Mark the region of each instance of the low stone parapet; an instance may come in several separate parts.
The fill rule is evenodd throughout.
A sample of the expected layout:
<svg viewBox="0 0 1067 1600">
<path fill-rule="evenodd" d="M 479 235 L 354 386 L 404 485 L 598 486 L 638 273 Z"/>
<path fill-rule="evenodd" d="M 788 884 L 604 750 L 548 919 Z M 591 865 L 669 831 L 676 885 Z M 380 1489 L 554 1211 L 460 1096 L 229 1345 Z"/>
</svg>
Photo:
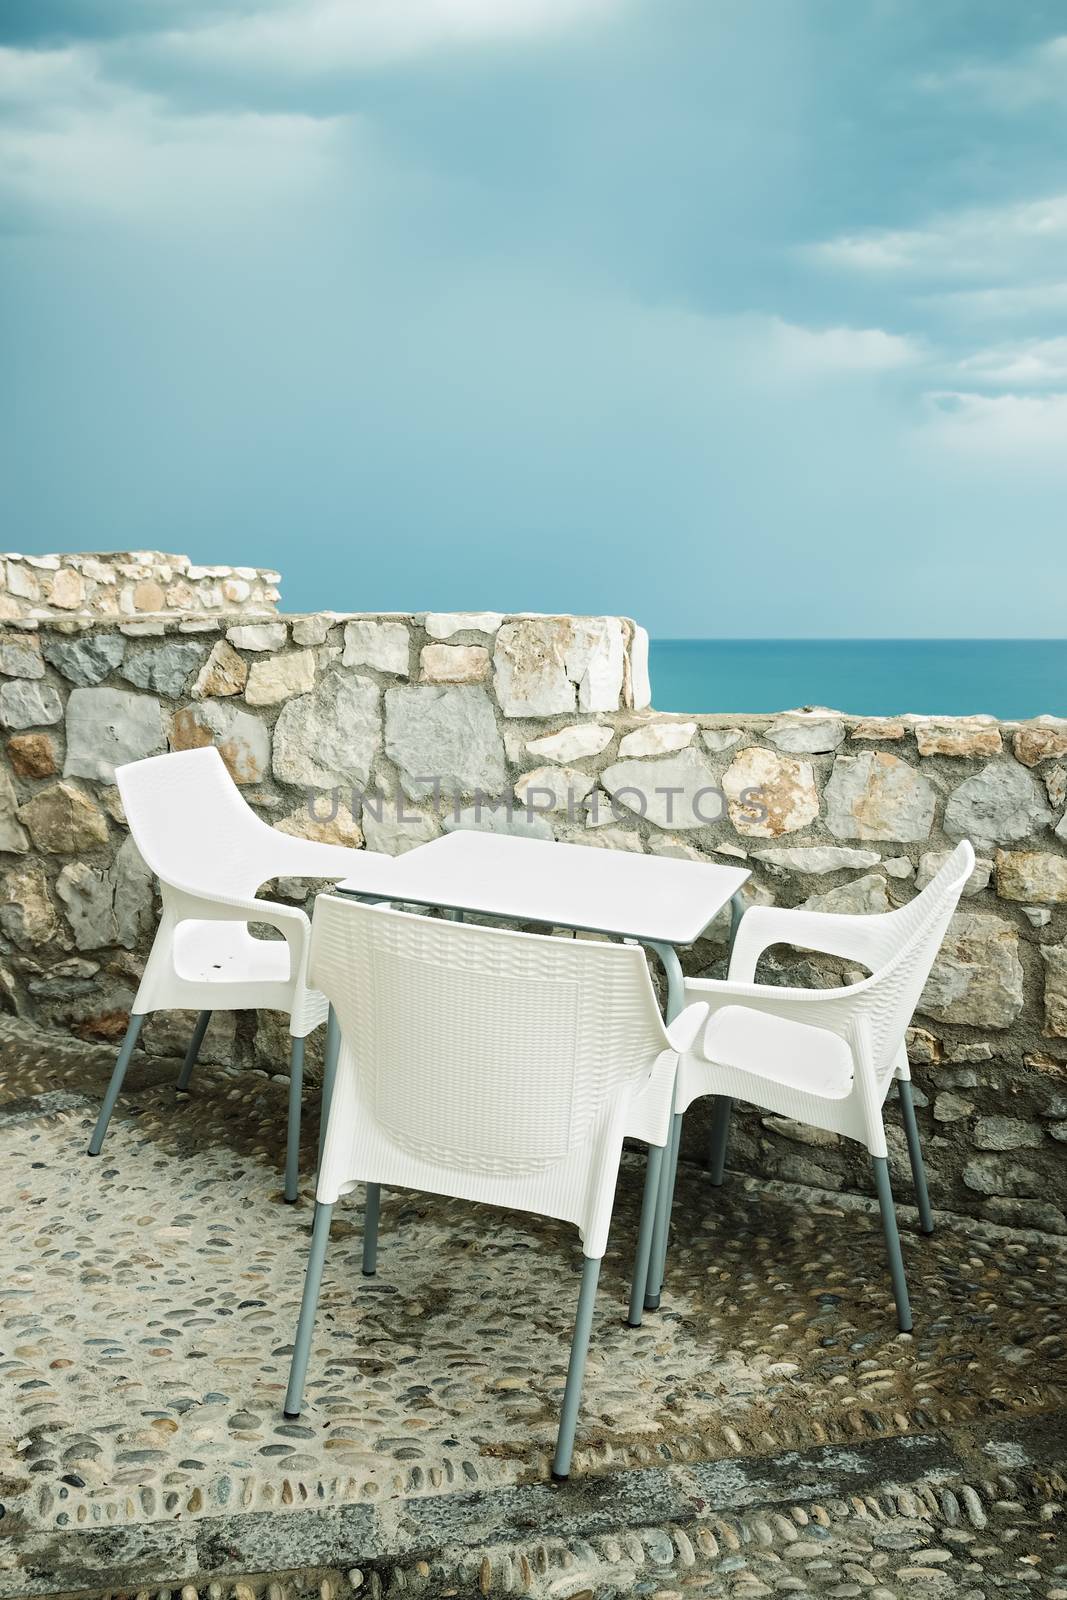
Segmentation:
<svg viewBox="0 0 1067 1600">
<path fill-rule="evenodd" d="M 149 551 L 29 556 L 17 553 L 0 554 L 0 620 L 80 615 L 104 618 L 131 617 L 159 612 L 228 613 L 239 610 L 268 614 L 277 610 L 279 574 L 268 569 L 222 565 L 203 566 L 192 563 L 188 556 Z"/>
</svg>

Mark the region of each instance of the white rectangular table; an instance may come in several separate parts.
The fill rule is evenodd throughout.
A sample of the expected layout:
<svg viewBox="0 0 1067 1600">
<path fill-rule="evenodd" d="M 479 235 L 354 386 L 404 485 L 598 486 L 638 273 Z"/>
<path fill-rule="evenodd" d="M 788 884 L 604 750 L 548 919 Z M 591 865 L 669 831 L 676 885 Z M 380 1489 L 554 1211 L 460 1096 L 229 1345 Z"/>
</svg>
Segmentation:
<svg viewBox="0 0 1067 1600">
<path fill-rule="evenodd" d="M 727 903 L 732 905 L 731 940 L 743 908 L 739 892 L 750 874 L 742 868 L 471 830 L 457 830 L 396 857 L 361 851 L 357 870 L 334 889 L 361 899 L 384 899 L 520 922 L 592 932 L 634 940 L 654 950 L 663 964 L 668 983 L 667 1020 L 672 1021 L 683 1005 L 683 978 L 676 947 L 692 944 Z M 673 1116 L 666 1150 L 650 1150 L 641 1228 L 652 1233 L 643 1308 L 653 1309 L 659 1305 L 666 1254 L 668 1225 L 678 1157 L 681 1116 Z M 642 1305 L 636 1292 L 629 1311 L 631 1324 L 640 1324 Z M 332 1011 L 326 1063 L 335 1060 Z M 323 1103 L 332 1086 L 328 1067 Z"/>
</svg>

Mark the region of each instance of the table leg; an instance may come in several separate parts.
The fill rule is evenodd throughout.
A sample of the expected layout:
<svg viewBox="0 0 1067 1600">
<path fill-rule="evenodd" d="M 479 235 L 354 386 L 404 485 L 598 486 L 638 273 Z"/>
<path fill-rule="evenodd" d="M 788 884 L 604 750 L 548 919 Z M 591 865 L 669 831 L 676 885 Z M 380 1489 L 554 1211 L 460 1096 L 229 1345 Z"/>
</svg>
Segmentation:
<svg viewBox="0 0 1067 1600">
<path fill-rule="evenodd" d="M 659 1201 L 653 1235 L 644 1303 L 645 1309 L 654 1310 L 659 1306 L 665 1269 L 670 1220 L 677 1174 L 683 1115 L 674 1112 L 672 1103 L 671 1128 L 662 1163 Z M 684 980 L 677 952 L 671 945 L 650 945 L 660 957 L 668 981 L 667 1022 L 671 1022 L 682 1011 L 684 1000 Z M 728 949 L 731 953 L 738 928 L 746 907 L 743 897 L 738 891 L 730 898 L 731 918 Z"/>
<path fill-rule="evenodd" d="M 676 1177 L 682 1117 L 674 1112 L 673 1097 L 668 1137 L 663 1153 L 656 1218 L 654 1226 L 644 1301 L 644 1309 L 658 1309 L 665 1266 L 671 1207 Z M 668 1025 L 679 1015 L 684 1003 L 684 981 L 678 954 L 672 945 L 650 945 L 658 955 L 666 973 L 668 989 L 666 1015 Z"/>
</svg>

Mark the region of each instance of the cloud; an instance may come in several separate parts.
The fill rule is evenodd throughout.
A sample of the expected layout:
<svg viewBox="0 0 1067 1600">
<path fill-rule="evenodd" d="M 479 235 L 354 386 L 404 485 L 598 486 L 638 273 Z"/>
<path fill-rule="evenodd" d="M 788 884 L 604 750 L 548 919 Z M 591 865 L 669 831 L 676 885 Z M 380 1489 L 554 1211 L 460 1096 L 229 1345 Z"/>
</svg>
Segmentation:
<svg viewBox="0 0 1067 1600">
<path fill-rule="evenodd" d="M 916 80 L 918 88 L 932 94 L 958 96 L 972 103 L 979 99 L 989 108 L 1008 113 L 1019 113 L 1044 102 L 1062 103 L 1067 90 L 1067 35 L 1060 35 L 1031 47 L 1010 60 L 964 63 L 944 72 L 920 74 Z"/>
<path fill-rule="evenodd" d="M 1024 388 L 1041 387 L 1067 383 L 1067 337 L 1059 336 L 1046 339 L 1035 339 L 1018 343 L 1004 344 L 979 351 L 959 362 L 959 371 L 966 379 L 1009 388 Z"/>
<path fill-rule="evenodd" d="M 296 77 L 382 67 L 429 53 L 497 44 L 513 44 L 562 31 L 621 9 L 624 0 L 356 0 L 289 0 L 161 34 L 158 41 L 176 64 L 253 72 L 264 69 Z"/>
<path fill-rule="evenodd" d="M 1067 314 L 1067 278 L 1017 285 L 1001 283 L 992 287 L 977 289 L 948 290 L 919 297 L 919 303 L 938 313 L 946 313 L 956 319 L 982 321 L 1039 319 L 1051 314 L 1059 316 Z"/>
<path fill-rule="evenodd" d="M 873 277 L 911 279 L 944 277 L 970 279 L 1011 277 L 1047 265 L 1051 274 L 1061 268 L 1067 243 L 1067 192 L 1011 205 L 963 210 L 939 215 L 924 227 L 904 230 L 872 230 L 862 233 L 842 234 L 808 248 L 807 255 L 820 265 Z"/>
<path fill-rule="evenodd" d="M 778 318 L 756 319 L 765 348 L 764 357 L 770 367 L 782 375 L 808 375 L 822 372 L 842 374 L 887 371 L 913 365 L 922 358 L 922 348 L 912 339 L 877 328 L 855 328 L 842 326 L 818 328 L 788 322 Z"/>
<path fill-rule="evenodd" d="M 345 133 L 345 118 L 326 119 L 297 113 L 264 114 L 241 110 L 189 115 L 171 107 L 164 97 L 107 78 L 98 51 L 82 46 L 59 50 L 35 51 L 0 49 L 0 106 L 9 113 L 0 127 L 0 200 L 35 222 L 73 227 L 88 217 L 119 217 L 184 226 L 194 212 L 205 223 L 232 209 L 239 216 L 259 206 L 273 207 L 288 195 L 307 196 L 318 188 Z"/>
<path fill-rule="evenodd" d="M 986 455 L 1035 456 L 1045 458 L 1061 473 L 1067 473 L 1067 391 L 1036 395 L 1007 394 L 995 396 L 959 391 L 939 391 L 927 395 L 927 427 L 938 443 L 958 451 Z"/>
</svg>

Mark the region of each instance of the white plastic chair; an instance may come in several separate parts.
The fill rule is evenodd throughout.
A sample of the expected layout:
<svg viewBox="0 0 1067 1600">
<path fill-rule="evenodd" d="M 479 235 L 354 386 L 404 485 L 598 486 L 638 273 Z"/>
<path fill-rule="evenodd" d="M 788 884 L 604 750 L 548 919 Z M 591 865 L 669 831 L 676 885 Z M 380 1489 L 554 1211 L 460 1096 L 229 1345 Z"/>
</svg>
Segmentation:
<svg viewBox="0 0 1067 1600">
<path fill-rule="evenodd" d="M 272 1009 L 289 1013 L 291 1045 L 285 1188 L 286 1201 L 297 1199 L 300 1120 L 305 1037 L 327 1018 L 327 1002 L 306 981 L 311 922 L 303 910 L 254 897 L 262 883 L 281 875 L 337 879 L 352 872 L 356 850 L 307 840 L 277 831 L 259 819 L 241 796 L 215 746 L 146 759 L 116 768 L 116 780 L 132 836 L 144 860 L 160 881 L 163 913 L 132 1008 L 130 1021 L 89 1147 L 89 1155 L 98 1155 L 146 1014 L 163 1009 L 196 1009 L 199 1014 L 176 1087 L 186 1089 L 213 1010 Z M 284 936 L 282 940 L 257 939 L 248 932 L 249 921 L 272 926 Z"/>
<path fill-rule="evenodd" d="M 362 1271 L 375 1273 L 380 1185 L 394 1185 L 552 1216 L 576 1224 L 583 1242 L 583 1273 L 553 1470 L 559 1480 L 569 1472 L 600 1261 L 605 1251 L 623 1139 L 628 1135 L 647 1142 L 662 1162 L 678 1053 L 690 1045 L 707 1011 L 701 1004 L 688 1009 L 667 1029 L 657 1006 L 644 952 L 637 947 L 538 935 L 424 917 L 325 894 L 317 899 L 312 932 L 311 979 L 329 998 L 339 1021 L 340 1043 L 317 1189 L 317 1208 L 286 1401 L 286 1417 L 299 1416 L 332 1211 L 338 1196 L 367 1183 Z M 646 1184 L 632 1293 L 643 1295 L 658 1184 Z"/>
<path fill-rule="evenodd" d="M 711 1015 L 702 1040 L 681 1060 L 676 1109 L 680 1115 L 700 1095 L 718 1096 L 711 1157 L 712 1182 L 721 1183 L 732 1100 L 740 1099 L 796 1121 L 844 1135 L 867 1146 L 874 1171 L 900 1328 L 909 1332 L 912 1322 L 889 1176 L 882 1108 L 893 1080 L 897 1081 L 922 1231 L 930 1234 L 933 1224 L 911 1091 L 905 1033 L 975 859 L 970 843 L 963 840 L 927 887 L 905 906 L 885 914 L 849 916 L 770 907 L 753 907 L 742 917 L 726 980 L 685 979 L 685 999 L 709 1004 Z M 831 989 L 802 989 L 756 984 L 753 979 L 760 954 L 777 943 L 850 958 L 870 968 L 871 975 L 857 984 Z"/>
</svg>

